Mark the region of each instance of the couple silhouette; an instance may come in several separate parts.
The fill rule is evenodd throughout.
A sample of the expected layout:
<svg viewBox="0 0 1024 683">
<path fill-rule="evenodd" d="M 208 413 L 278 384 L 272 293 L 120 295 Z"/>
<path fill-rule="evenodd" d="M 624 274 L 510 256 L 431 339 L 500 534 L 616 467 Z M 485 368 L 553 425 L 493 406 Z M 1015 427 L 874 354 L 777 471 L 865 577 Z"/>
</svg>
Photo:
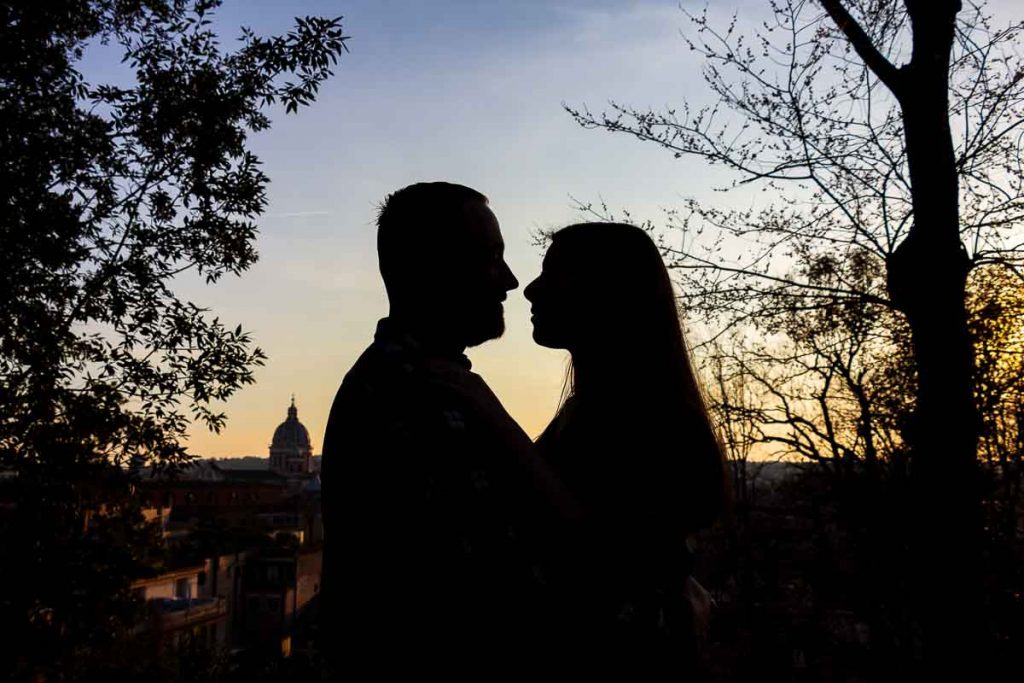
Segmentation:
<svg viewBox="0 0 1024 683">
<path fill-rule="evenodd" d="M 323 509 L 325 532 L 323 615 L 324 647 L 339 672 L 358 672 L 361 678 L 440 675 L 457 681 L 569 675 L 576 679 L 613 674 L 642 679 L 696 677 L 702 589 L 692 581 L 693 534 L 713 523 L 724 509 L 726 489 L 722 454 L 688 356 L 670 278 L 656 246 L 644 230 L 622 223 L 573 224 L 554 233 L 540 274 L 523 292 L 532 305 L 533 338 L 540 345 L 569 351 L 571 366 L 561 407 L 536 443 L 522 431 L 465 356 L 465 349 L 499 337 L 504 333 L 503 301 L 520 284 L 506 263 L 500 226 L 484 195 L 462 185 L 437 182 L 411 185 L 388 196 L 378 217 L 378 256 L 390 306 L 369 347 L 346 375 L 331 408 L 323 449 Z"/>
</svg>

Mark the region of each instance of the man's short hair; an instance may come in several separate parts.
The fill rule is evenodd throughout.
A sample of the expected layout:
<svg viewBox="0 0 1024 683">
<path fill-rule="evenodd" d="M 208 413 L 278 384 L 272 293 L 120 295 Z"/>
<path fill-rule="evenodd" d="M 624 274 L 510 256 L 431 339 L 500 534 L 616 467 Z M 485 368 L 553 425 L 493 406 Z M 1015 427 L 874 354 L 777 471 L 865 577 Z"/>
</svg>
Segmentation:
<svg viewBox="0 0 1024 683">
<path fill-rule="evenodd" d="M 457 238 L 458 230 L 465 218 L 466 205 L 474 202 L 487 203 L 487 197 L 478 191 L 462 185 L 444 182 L 426 182 L 413 184 L 388 195 L 380 207 L 377 220 L 377 245 L 380 270 L 390 296 L 400 289 L 399 283 L 414 276 L 424 264 L 434 261 L 434 268 L 438 257 L 451 248 L 453 236 Z"/>
</svg>

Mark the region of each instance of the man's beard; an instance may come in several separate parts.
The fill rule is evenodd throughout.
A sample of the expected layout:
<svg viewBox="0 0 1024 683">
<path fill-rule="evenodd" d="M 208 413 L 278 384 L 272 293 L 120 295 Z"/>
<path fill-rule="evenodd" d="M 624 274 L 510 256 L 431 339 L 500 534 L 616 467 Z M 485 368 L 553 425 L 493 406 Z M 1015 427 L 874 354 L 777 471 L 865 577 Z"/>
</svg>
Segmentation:
<svg viewBox="0 0 1024 683">
<path fill-rule="evenodd" d="M 467 347 L 478 346 L 490 340 L 499 338 L 505 333 L 504 307 L 499 304 L 495 307 L 482 308 L 480 313 L 466 320 L 465 334 Z"/>
</svg>

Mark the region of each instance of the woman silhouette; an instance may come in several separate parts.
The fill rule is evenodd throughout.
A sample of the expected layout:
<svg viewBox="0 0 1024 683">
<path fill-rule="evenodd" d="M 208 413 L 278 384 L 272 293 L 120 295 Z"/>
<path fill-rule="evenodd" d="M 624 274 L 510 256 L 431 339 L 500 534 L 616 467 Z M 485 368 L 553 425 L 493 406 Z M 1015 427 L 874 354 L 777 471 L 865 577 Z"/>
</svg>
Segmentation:
<svg viewBox="0 0 1024 683">
<path fill-rule="evenodd" d="M 691 535 L 713 523 L 724 509 L 726 484 L 723 456 L 689 359 L 669 274 L 652 239 L 636 226 L 614 223 L 590 223 L 567 226 L 554 234 L 539 277 L 526 288 L 525 295 L 532 305 L 533 339 L 544 346 L 569 350 L 571 361 L 563 403 L 537 445 L 583 510 L 584 522 L 570 549 L 562 577 L 573 610 L 574 644 L 581 645 L 581 662 L 600 670 L 648 671 L 671 677 L 693 672 L 696 656 Z"/>
</svg>

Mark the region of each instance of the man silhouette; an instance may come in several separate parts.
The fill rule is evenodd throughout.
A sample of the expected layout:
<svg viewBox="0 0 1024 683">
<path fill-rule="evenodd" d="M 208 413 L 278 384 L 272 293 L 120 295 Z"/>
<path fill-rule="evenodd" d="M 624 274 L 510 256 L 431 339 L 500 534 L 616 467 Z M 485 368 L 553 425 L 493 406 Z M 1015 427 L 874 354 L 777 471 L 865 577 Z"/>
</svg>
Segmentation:
<svg viewBox="0 0 1024 683">
<path fill-rule="evenodd" d="M 326 644 L 339 670 L 380 673 L 431 672 L 478 678 L 528 668 L 540 655 L 556 620 L 542 569 L 551 531 L 572 509 L 534 453 L 532 444 L 479 376 L 473 373 L 464 349 L 498 337 L 504 332 L 503 300 L 519 284 L 503 258 L 504 245 L 497 220 L 483 194 L 462 185 L 437 182 L 414 184 L 388 196 L 378 217 L 378 257 L 390 305 L 389 316 L 379 322 L 374 340 L 346 376 L 333 403 L 323 443 L 325 547 Z"/>
</svg>

